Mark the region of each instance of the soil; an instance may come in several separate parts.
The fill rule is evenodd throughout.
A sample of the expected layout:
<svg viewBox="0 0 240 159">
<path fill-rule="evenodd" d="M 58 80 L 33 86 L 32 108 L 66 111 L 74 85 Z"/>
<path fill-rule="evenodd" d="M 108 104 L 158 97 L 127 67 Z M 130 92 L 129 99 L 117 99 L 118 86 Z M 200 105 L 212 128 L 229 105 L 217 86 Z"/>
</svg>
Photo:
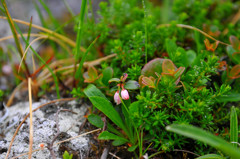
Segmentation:
<svg viewBox="0 0 240 159">
<path fill-rule="evenodd" d="M 54 143 L 56 143 L 65 139 L 76 136 L 79 134 L 85 133 L 83 129 L 80 133 L 79 128 L 82 124 L 85 119 L 84 116 L 89 106 L 86 104 L 81 104 L 81 101 L 74 101 L 76 100 L 68 102 L 61 102 L 46 106 L 38 110 L 33 113 L 33 124 L 34 130 L 33 145 L 33 149 L 39 149 L 40 144 L 44 143 L 45 147 L 52 142 L 53 138 L 57 133 L 57 123 L 58 123 L 59 127 L 59 135 Z M 0 135 L 1 133 L 0 142 L 0 158 L 5 158 L 10 142 L 17 127 L 23 119 L 29 112 L 29 102 L 21 102 L 8 108 L 4 107 L 0 110 Z M 74 158 L 84 158 L 88 155 L 90 147 L 89 140 L 90 142 L 89 136 L 83 136 L 77 138 L 53 147 L 53 151 L 57 158 L 62 158 L 62 155 L 66 149 L 69 153 L 74 154 Z M 18 133 L 13 143 L 9 157 L 9 158 L 20 155 L 29 151 L 29 118 L 23 124 Z M 47 148 L 36 152 L 32 153 L 32 158 L 42 158 L 40 159 L 52 158 L 52 156 Z M 33 110 L 42 104 L 49 102 L 45 100 L 40 100 L 40 102 L 33 103 Z M 18 158 L 26 158 L 29 156 L 26 155 Z M 57 113 L 59 122 L 57 120 Z M 60 112 L 59 110 L 65 110 Z"/>
</svg>

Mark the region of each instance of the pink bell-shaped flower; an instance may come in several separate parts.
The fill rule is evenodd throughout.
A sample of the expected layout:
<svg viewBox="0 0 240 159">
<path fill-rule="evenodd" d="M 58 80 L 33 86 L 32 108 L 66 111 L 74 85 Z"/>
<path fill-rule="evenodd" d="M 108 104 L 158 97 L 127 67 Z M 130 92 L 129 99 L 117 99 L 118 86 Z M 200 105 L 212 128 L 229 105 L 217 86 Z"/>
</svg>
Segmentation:
<svg viewBox="0 0 240 159">
<path fill-rule="evenodd" d="M 114 95 L 114 100 L 117 105 L 119 105 L 121 103 L 120 94 L 119 96 L 119 91 L 117 91 Z"/>
<path fill-rule="evenodd" d="M 129 94 L 127 90 L 125 89 L 124 88 L 121 92 L 121 95 L 122 99 L 127 100 L 129 99 Z"/>
</svg>

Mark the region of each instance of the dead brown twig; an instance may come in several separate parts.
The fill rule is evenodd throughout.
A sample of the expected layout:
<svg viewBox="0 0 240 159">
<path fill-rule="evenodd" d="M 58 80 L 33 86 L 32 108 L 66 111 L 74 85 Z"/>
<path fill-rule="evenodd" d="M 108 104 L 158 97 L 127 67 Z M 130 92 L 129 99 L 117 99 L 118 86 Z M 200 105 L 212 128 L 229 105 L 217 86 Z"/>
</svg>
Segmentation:
<svg viewBox="0 0 240 159">
<path fill-rule="evenodd" d="M 32 82 L 31 78 L 28 78 L 28 84 L 29 100 L 29 109 L 30 119 L 30 123 L 29 130 L 30 128 L 29 133 L 29 154 L 28 158 L 31 159 L 32 154 L 33 138 L 33 119 L 32 104 L 32 97 L 31 82 Z"/>
</svg>

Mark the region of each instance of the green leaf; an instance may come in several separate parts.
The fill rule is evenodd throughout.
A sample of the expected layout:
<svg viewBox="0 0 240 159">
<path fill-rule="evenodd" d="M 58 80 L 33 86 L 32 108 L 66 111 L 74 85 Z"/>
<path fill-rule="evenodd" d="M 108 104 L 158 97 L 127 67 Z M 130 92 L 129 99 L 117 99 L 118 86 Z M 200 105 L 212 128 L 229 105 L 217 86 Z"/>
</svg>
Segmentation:
<svg viewBox="0 0 240 159">
<path fill-rule="evenodd" d="M 240 94 L 238 93 L 230 93 L 232 94 L 223 95 L 219 97 L 218 97 L 215 99 L 219 102 L 235 102 L 240 101 Z"/>
<path fill-rule="evenodd" d="M 196 159 L 223 159 L 225 158 L 221 156 L 216 154 L 206 154 L 208 155 L 201 156 Z"/>
<path fill-rule="evenodd" d="M 106 98 L 98 96 L 93 96 L 89 97 L 90 100 L 95 107 L 101 111 L 114 123 L 119 127 L 125 131 L 127 134 L 127 130 L 126 127 L 123 122 L 120 116 L 116 110 L 114 108 L 110 102 Z"/>
<path fill-rule="evenodd" d="M 187 125 L 183 125 L 173 124 L 171 125 L 166 127 L 166 130 L 189 137 L 193 139 L 195 139 L 210 145 L 211 146 L 215 148 L 220 150 L 228 155 L 234 159 L 239 159 L 240 155 L 240 150 L 234 147 L 229 143 L 219 137 L 216 136 L 199 128 L 193 126 Z"/>
<path fill-rule="evenodd" d="M 176 55 L 175 55 L 177 48 L 177 46 L 174 41 L 170 39 L 166 39 L 165 43 L 166 45 L 166 49 L 169 56 L 171 60 L 175 62 L 175 59 Z"/>
<path fill-rule="evenodd" d="M 191 65 L 194 61 L 196 58 L 196 54 L 193 50 L 189 50 L 186 52 L 187 60 L 187 66 Z"/>
<path fill-rule="evenodd" d="M 106 99 L 108 99 L 106 97 L 95 85 L 91 84 L 89 85 L 88 86 L 84 91 L 84 92 L 87 97 L 96 96 L 102 97 Z"/>
<path fill-rule="evenodd" d="M 88 121 L 93 125 L 99 128 L 103 128 L 104 124 L 104 123 L 101 118 L 100 116 L 94 114 L 90 114 L 88 117 Z"/>
<path fill-rule="evenodd" d="M 72 159 L 73 158 L 73 154 L 69 155 L 69 154 L 66 150 L 63 155 L 63 159 Z"/>
<path fill-rule="evenodd" d="M 107 86 L 109 85 L 108 81 L 113 77 L 113 69 L 110 67 L 108 67 L 104 69 L 102 73 L 103 74 L 102 83 Z"/>
<path fill-rule="evenodd" d="M 112 143 L 113 146 L 118 146 L 122 145 L 126 143 L 126 141 L 122 140 L 114 140 Z"/>
<path fill-rule="evenodd" d="M 236 110 L 234 106 L 231 108 L 230 123 L 230 142 L 231 142 L 233 146 L 237 148 L 238 138 L 238 120 Z"/>
<path fill-rule="evenodd" d="M 137 81 L 131 80 L 130 80 L 127 82 L 126 83 L 124 86 L 125 89 L 132 90 L 139 89 L 139 85 Z"/>
<path fill-rule="evenodd" d="M 103 131 L 98 137 L 98 139 L 103 140 L 121 140 L 127 142 L 129 141 L 125 138 L 118 136 L 107 131 Z"/>
<path fill-rule="evenodd" d="M 236 64 L 240 64 L 240 59 L 232 55 L 237 52 L 232 46 L 227 46 L 227 53 L 231 60 Z"/>
<path fill-rule="evenodd" d="M 91 44 L 90 44 L 85 52 L 85 54 L 84 52 L 80 61 L 79 65 L 75 74 L 75 78 L 77 79 L 81 77 L 79 76 L 83 74 L 81 72 L 83 65 L 83 64 L 86 59 L 88 53 L 96 42 L 97 40 L 100 36 L 100 35 L 94 39 L 94 42 L 93 40 Z M 79 57 L 80 48 L 80 42 L 79 44 L 77 43 L 76 49 L 79 50 L 78 52 L 77 50 L 78 54 L 77 52 L 76 55 L 75 60 L 78 60 L 79 59 L 78 55 Z M 87 0 L 84 0 L 81 2 L 85 1 Z"/>
<path fill-rule="evenodd" d="M 118 78 L 113 78 L 108 81 L 109 83 L 114 82 L 118 82 L 116 83 L 120 82 L 120 79 Z"/>
<path fill-rule="evenodd" d="M 130 147 L 129 146 L 128 151 L 133 152 L 138 146 L 139 145 L 135 145 Z"/>
<path fill-rule="evenodd" d="M 88 117 L 88 121 L 93 125 L 99 128 L 103 128 L 104 124 L 104 123 L 101 118 L 100 116 L 94 114 L 90 114 Z M 122 134 L 110 124 L 107 122 L 107 130 L 116 134 L 120 136 L 123 136 L 123 134 Z"/>
</svg>

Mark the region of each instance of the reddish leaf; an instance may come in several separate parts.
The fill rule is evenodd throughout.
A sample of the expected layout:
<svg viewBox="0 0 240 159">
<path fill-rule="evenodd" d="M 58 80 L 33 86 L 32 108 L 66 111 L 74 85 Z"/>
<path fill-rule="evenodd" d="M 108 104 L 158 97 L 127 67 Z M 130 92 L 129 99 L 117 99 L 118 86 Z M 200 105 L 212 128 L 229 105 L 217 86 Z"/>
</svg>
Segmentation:
<svg viewBox="0 0 240 159">
<path fill-rule="evenodd" d="M 226 61 L 218 61 L 219 64 L 218 69 L 221 70 L 226 70 L 227 66 L 227 65 Z"/>
<path fill-rule="evenodd" d="M 36 74 L 42 70 L 45 66 L 46 65 L 54 58 L 54 55 L 53 55 L 44 63 L 46 64 L 44 64 L 35 71 L 35 72 L 30 75 L 30 77 L 32 77 L 36 76 Z"/>
<path fill-rule="evenodd" d="M 238 39 L 234 36 L 230 36 L 229 39 L 232 46 L 235 50 L 240 50 L 240 43 Z"/>
<path fill-rule="evenodd" d="M 159 74 L 163 73 L 162 72 L 162 64 L 164 60 L 165 59 L 160 58 L 156 58 L 156 59 L 149 61 L 143 68 L 141 72 L 141 74 L 148 77 L 152 76 L 153 77 L 157 77 L 155 73 L 156 71 Z"/>
<path fill-rule="evenodd" d="M 166 74 L 166 73 L 169 74 L 174 74 L 176 67 L 171 60 L 167 59 L 164 59 L 163 63 L 162 64 L 162 72 Z"/>
<path fill-rule="evenodd" d="M 151 78 L 145 77 L 143 77 L 142 80 L 142 84 L 151 88 L 155 88 L 154 82 L 153 78 L 149 77 Z"/>
<path fill-rule="evenodd" d="M 240 65 L 235 65 L 231 70 L 228 75 L 229 78 L 232 79 L 240 78 Z"/>
<path fill-rule="evenodd" d="M 219 43 L 219 41 L 215 42 L 211 44 L 208 39 L 205 39 L 204 42 L 207 50 L 210 51 L 214 52 L 216 49 Z"/>
<path fill-rule="evenodd" d="M 88 69 L 88 75 L 90 79 L 95 80 L 98 78 L 98 74 L 96 68 L 92 66 Z"/>
</svg>

